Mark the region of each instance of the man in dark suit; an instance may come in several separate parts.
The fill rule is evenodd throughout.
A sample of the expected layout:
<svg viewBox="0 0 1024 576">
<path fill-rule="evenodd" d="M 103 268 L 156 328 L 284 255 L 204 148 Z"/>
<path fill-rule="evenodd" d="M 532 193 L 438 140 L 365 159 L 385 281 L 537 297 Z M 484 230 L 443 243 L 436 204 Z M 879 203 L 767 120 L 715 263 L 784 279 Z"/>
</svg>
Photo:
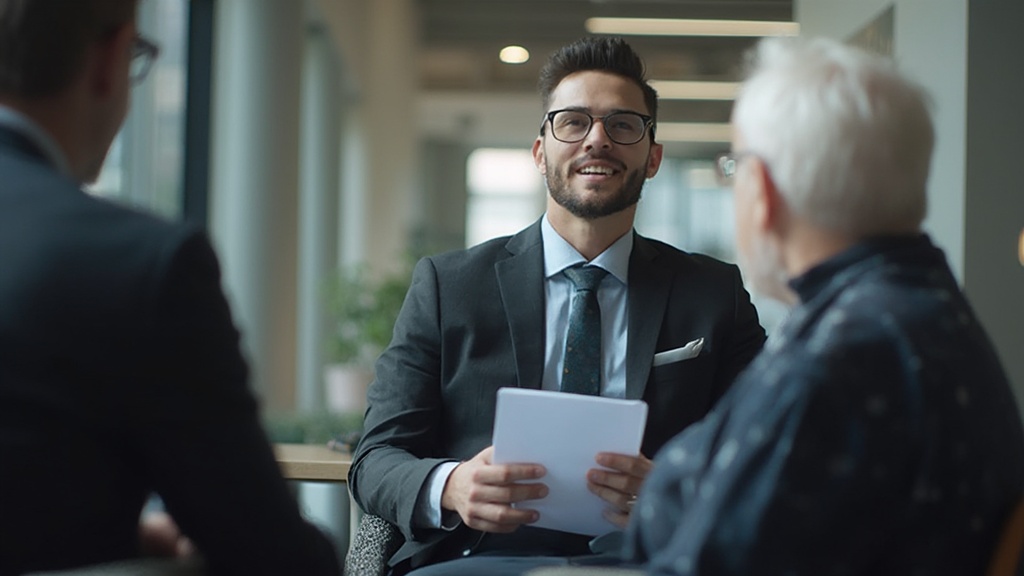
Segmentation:
<svg viewBox="0 0 1024 576">
<path fill-rule="evenodd" d="M 256 400 L 247 387 L 247 370 L 221 286 L 217 261 L 207 238 L 195 227 L 165 222 L 88 195 L 79 186 L 95 177 L 126 113 L 130 88 L 156 53 L 155 46 L 138 36 L 134 22 L 137 0 L 0 0 L 0 572 L 3 576 L 130 559 L 154 543 L 174 548 L 177 526 L 165 541 L 140 526 L 140 513 L 151 491 L 159 494 L 176 523 L 216 574 L 338 574 L 338 558 L 327 538 L 300 517 L 259 423 Z"/>
<path fill-rule="evenodd" d="M 512 237 L 496 239 L 470 249 L 420 260 L 390 345 L 379 360 L 368 397 L 365 432 L 357 449 L 349 479 L 355 499 L 365 511 L 381 516 L 399 528 L 407 541 L 391 560 L 397 572 L 430 564 L 416 573 L 498 573 L 498 567 L 452 558 L 493 554 L 565 556 L 588 553 L 588 537 L 525 526 L 537 520 L 536 511 L 511 504 L 545 496 L 542 466 L 531 464 L 495 465 L 490 446 L 497 392 L 501 386 L 561 390 L 567 327 L 573 285 L 565 270 L 584 265 L 601 269 L 604 276 L 596 288 L 602 320 L 599 395 L 646 400 L 650 409 L 641 455 L 599 454 L 583 485 L 608 502 L 608 521 L 625 526 L 633 500 L 651 467 L 650 459 L 669 438 L 704 415 L 760 349 L 765 337 L 736 268 L 705 256 L 686 253 L 633 232 L 634 215 L 645 179 L 656 175 L 663 149 L 654 139 L 656 93 L 645 81 L 643 62 L 622 40 L 588 37 L 556 52 L 542 71 L 541 90 L 546 113 L 532 153 L 550 191 L 546 214 L 535 224 Z"/>
</svg>

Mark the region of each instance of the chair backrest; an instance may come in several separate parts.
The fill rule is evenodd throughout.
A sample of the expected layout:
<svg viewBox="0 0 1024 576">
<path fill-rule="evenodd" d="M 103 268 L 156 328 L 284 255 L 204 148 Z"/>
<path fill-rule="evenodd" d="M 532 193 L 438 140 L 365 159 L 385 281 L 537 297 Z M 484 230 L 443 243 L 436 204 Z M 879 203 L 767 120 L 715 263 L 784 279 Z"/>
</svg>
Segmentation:
<svg viewBox="0 0 1024 576">
<path fill-rule="evenodd" d="M 382 518 L 369 514 L 363 514 L 357 531 L 351 543 L 345 561 L 344 576 L 382 576 L 388 572 L 388 559 L 404 544 L 404 539 L 399 530 Z"/>
<path fill-rule="evenodd" d="M 1024 576 L 1024 528 L 1024 497 L 1023 495 L 1007 520 L 1002 531 L 990 563 L 987 576 Z"/>
</svg>

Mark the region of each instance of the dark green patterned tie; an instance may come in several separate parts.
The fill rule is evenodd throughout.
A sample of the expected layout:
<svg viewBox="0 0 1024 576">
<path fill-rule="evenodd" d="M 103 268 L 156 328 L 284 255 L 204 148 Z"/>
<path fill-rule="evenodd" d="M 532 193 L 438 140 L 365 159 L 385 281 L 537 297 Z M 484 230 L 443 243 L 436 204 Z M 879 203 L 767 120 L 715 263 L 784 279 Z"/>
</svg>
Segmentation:
<svg viewBox="0 0 1024 576">
<path fill-rule="evenodd" d="M 592 266 L 566 268 L 563 273 L 574 283 L 575 291 L 571 304 L 565 350 L 564 365 L 561 386 L 563 392 L 594 395 L 600 395 L 601 353 L 601 325 L 600 308 L 597 297 L 597 288 L 608 271 Z"/>
</svg>

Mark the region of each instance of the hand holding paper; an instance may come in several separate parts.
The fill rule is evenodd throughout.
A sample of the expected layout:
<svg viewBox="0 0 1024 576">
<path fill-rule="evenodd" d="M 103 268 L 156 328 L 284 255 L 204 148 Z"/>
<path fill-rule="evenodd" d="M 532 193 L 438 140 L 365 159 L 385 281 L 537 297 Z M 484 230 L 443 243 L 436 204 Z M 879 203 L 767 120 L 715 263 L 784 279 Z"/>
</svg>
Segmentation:
<svg viewBox="0 0 1024 576">
<path fill-rule="evenodd" d="M 456 467 L 449 477 L 442 494 L 442 507 L 457 512 L 468 527 L 486 532 L 511 532 L 523 524 L 535 522 L 539 513 L 529 508 L 513 508 L 512 505 L 518 502 L 543 498 L 549 493 L 545 484 L 530 482 L 546 474 L 543 466 L 525 463 L 501 465 L 493 464 L 493 447 L 488 447 L 469 460 Z"/>
<path fill-rule="evenodd" d="M 606 469 L 595 468 L 587 472 L 587 488 L 609 504 L 604 514 L 605 518 L 620 528 L 625 528 L 634 503 L 642 485 L 653 466 L 653 462 L 642 455 L 632 456 L 602 452 L 596 456 L 597 464 Z"/>
<path fill-rule="evenodd" d="M 638 455 L 647 415 L 647 404 L 638 400 L 624 400 L 574 394 L 511 388 L 499 389 L 494 435 L 494 463 L 530 462 L 542 465 L 548 471 L 542 480 L 550 492 L 546 498 L 522 502 L 518 507 L 536 510 L 540 515 L 535 526 L 589 535 L 599 535 L 615 529 L 616 525 L 603 516 L 609 504 L 588 489 L 587 471 L 596 467 L 595 456 L 602 452 Z"/>
</svg>

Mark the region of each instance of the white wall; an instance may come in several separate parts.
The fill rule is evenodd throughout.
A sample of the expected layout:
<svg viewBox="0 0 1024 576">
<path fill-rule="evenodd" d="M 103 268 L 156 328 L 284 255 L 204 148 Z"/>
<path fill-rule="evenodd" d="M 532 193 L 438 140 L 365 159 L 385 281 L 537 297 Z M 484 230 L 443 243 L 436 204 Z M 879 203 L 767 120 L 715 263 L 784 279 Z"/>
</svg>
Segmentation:
<svg viewBox="0 0 1024 576">
<path fill-rule="evenodd" d="M 1024 40 L 1020 27 L 1024 22 L 1024 3 L 1019 0 L 971 0 L 969 6 L 967 98 L 965 291 L 993 339 L 1018 394 L 1018 402 L 1024 412 L 1024 272 L 1016 253 L 1018 236 L 1024 227 L 1024 159 L 1021 151 L 1024 140 Z"/>
<path fill-rule="evenodd" d="M 824 36 L 845 40 L 890 6 L 895 4 L 894 55 L 901 68 L 926 87 L 934 100 L 934 119 L 938 136 L 929 185 L 929 214 L 925 222 L 925 228 L 945 251 L 956 276 L 962 283 L 964 266 L 964 243 L 966 90 L 967 0 L 832 0 L 796 0 L 794 9 L 803 36 Z"/>
</svg>

